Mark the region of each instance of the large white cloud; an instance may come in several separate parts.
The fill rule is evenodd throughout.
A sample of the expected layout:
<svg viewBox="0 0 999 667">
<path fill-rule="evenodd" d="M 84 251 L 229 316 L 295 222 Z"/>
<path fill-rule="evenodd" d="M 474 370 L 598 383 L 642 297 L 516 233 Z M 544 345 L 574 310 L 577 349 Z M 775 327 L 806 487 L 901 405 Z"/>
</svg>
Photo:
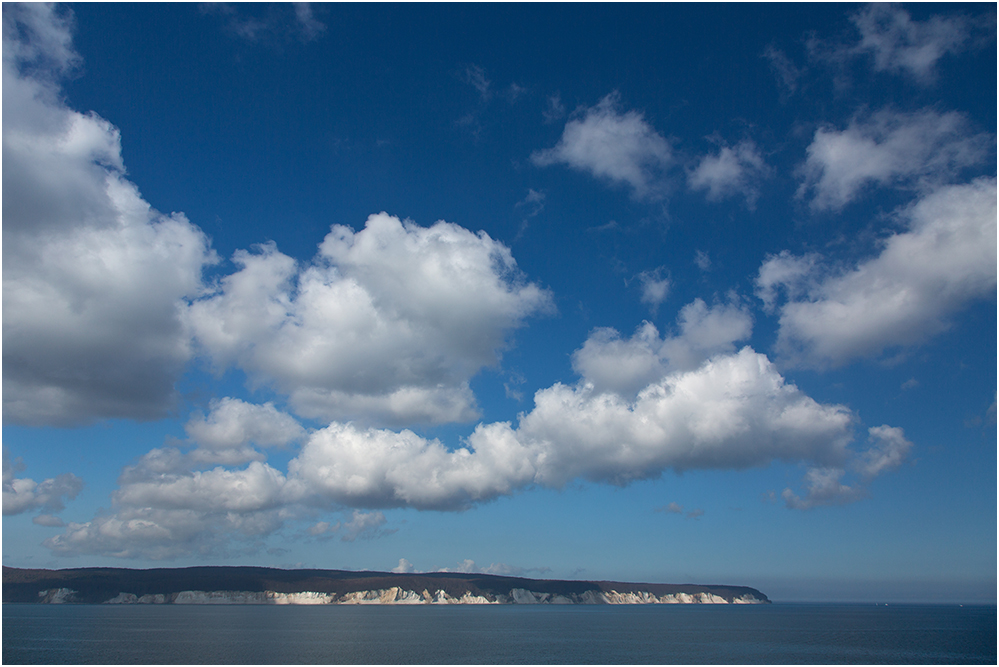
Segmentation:
<svg viewBox="0 0 999 667">
<path fill-rule="evenodd" d="M 807 150 L 807 158 L 800 171 L 803 181 L 798 191 L 798 197 L 811 196 L 811 207 L 816 210 L 838 210 L 859 196 L 864 189 L 872 185 L 904 187 L 925 190 L 949 181 L 964 168 L 984 161 L 995 140 L 985 135 L 973 135 L 964 116 L 957 112 L 942 113 L 928 109 L 913 113 L 902 113 L 889 110 L 882 110 L 868 117 L 855 117 L 844 131 L 827 126 L 819 128 Z"/>
<path fill-rule="evenodd" d="M 676 335 L 663 337 L 647 322 L 627 341 L 609 329 L 596 330 L 573 359 L 582 377 L 575 385 L 556 384 L 535 394 L 535 407 L 514 423 L 480 423 L 456 449 L 416 433 L 338 422 L 305 435 L 301 450 L 284 473 L 252 455 L 232 465 L 203 469 L 209 459 L 198 459 L 197 452 L 256 451 L 250 444 L 280 446 L 303 434 L 274 406 L 252 406 L 231 400 L 215 402 L 212 414 L 189 421 L 192 452 L 170 447 L 153 450 L 123 471 L 113 498 L 115 511 L 85 523 L 73 523 L 45 544 L 57 554 L 94 553 L 125 557 L 172 558 L 179 555 L 228 553 L 259 548 L 259 539 L 280 529 L 289 519 L 303 519 L 328 510 L 399 508 L 445 511 L 462 510 L 533 486 L 560 487 L 575 480 L 623 485 L 672 470 L 757 468 L 776 461 L 799 462 L 824 473 L 807 473 L 809 492 L 803 500 L 787 490 L 787 506 L 800 508 L 859 499 L 872 478 L 901 464 L 910 446 L 900 429 L 884 426 L 869 430 L 869 446 L 856 452 L 852 447 L 855 416 L 844 406 L 819 404 L 784 379 L 767 358 L 747 347 L 735 351 L 735 343 L 749 336 L 752 319 L 736 304 L 707 305 L 698 299 L 681 311 Z M 389 534 L 382 513 L 355 513 L 349 521 L 314 523 L 307 533 L 315 537 L 376 537 Z M 851 471 L 860 479 L 853 487 L 831 485 Z M 852 498 L 840 486 L 859 489 Z"/>
<path fill-rule="evenodd" d="M 398 432 L 337 423 L 310 435 L 299 456 L 289 464 L 289 482 L 303 498 L 371 508 L 461 509 L 531 485 L 559 487 L 576 478 L 618 484 L 658 476 L 667 470 L 734 469 L 767 465 L 775 460 L 802 461 L 811 465 L 842 468 L 862 459 L 864 469 L 879 472 L 892 466 L 878 464 L 894 457 L 872 434 L 872 448 L 859 455 L 850 450 L 855 416 L 843 406 L 819 404 L 785 381 L 766 357 L 747 348 L 735 352 L 734 342 L 747 336 L 752 322 L 744 310 L 732 305 L 710 308 L 696 300 L 681 315 L 679 336 L 660 338 L 653 325 L 645 323 L 630 340 L 622 340 L 613 330 L 597 330 L 573 358 L 582 379 L 574 386 L 558 384 L 536 393 L 534 409 L 521 417 L 516 427 L 506 422 L 480 425 L 456 451 L 409 431 Z M 722 325 L 717 339 L 695 344 L 703 335 L 702 325 L 714 318 Z"/>
<path fill-rule="evenodd" d="M 777 350 L 790 363 L 814 367 L 835 366 L 859 357 L 876 355 L 890 347 L 916 344 L 950 327 L 950 317 L 973 300 L 996 297 L 996 179 L 979 178 L 969 184 L 940 187 L 897 214 L 907 228 L 886 238 L 878 255 L 839 273 L 824 271 L 815 256 L 800 258 L 785 254 L 768 259 L 761 268 L 758 280 L 759 295 L 772 307 L 782 286 L 787 288 L 790 299 L 781 308 Z"/>
<path fill-rule="evenodd" d="M 154 211 L 125 176 L 118 131 L 95 114 L 80 114 L 61 101 L 58 80 L 78 59 L 72 49 L 69 13 L 51 6 L 30 4 L 3 8 L 3 195 L 3 349 L 4 419 L 15 423 L 68 425 L 106 417 L 157 418 L 170 411 L 174 400 L 174 382 L 192 354 L 178 313 L 182 299 L 200 292 L 202 268 L 215 260 L 205 235 L 178 213 L 166 217 Z"/>
<path fill-rule="evenodd" d="M 624 112 L 619 110 L 619 96 L 613 92 L 581 115 L 568 121 L 558 144 L 552 148 L 533 153 L 531 159 L 538 166 L 561 164 L 590 173 L 595 177 L 629 185 L 636 198 L 653 197 L 663 194 L 663 177 L 665 170 L 673 164 L 672 150 L 668 141 L 646 122 L 642 113 L 633 110 Z"/>
<path fill-rule="evenodd" d="M 327 419 L 361 419 L 391 423 L 468 421 L 477 415 L 475 401 L 467 383 L 480 369 L 496 363 L 510 331 L 521 325 L 525 317 L 551 308 L 549 292 L 524 281 L 508 248 L 481 232 L 476 234 L 451 223 L 439 222 L 426 229 L 383 213 L 370 216 L 363 231 L 334 225 L 311 265 L 301 266 L 269 244 L 253 253 L 238 251 L 233 259 L 241 269 L 223 279 L 214 293 L 192 303 L 186 318 L 198 342 L 219 366 L 236 365 L 246 371 L 254 383 L 269 384 L 289 396 L 291 406 L 299 415 Z"/>
</svg>

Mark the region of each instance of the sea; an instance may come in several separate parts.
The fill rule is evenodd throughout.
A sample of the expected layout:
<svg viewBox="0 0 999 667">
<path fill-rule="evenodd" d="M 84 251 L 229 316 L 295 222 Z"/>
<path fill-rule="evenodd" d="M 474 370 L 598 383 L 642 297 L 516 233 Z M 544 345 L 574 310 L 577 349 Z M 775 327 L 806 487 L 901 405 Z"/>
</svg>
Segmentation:
<svg viewBox="0 0 999 667">
<path fill-rule="evenodd" d="M 625 605 L 531 606 L 527 605 L 311 606 L 63 605 L 7 604 L 2 605 L 2 659 L 4 664 L 997 664 L 997 606 L 800 604 L 776 603 L 769 605 Z"/>
</svg>

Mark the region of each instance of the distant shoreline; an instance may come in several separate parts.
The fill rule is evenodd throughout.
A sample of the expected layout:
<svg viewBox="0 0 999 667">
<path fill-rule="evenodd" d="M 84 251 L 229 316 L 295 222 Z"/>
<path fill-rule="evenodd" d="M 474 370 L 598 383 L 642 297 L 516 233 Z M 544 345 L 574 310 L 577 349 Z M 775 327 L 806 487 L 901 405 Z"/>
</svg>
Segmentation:
<svg viewBox="0 0 999 667">
<path fill-rule="evenodd" d="M 671 584 L 532 579 L 488 574 L 439 572 L 402 574 L 382 572 L 304 569 L 292 570 L 258 567 L 209 566 L 205 567 L 141 569 L 113 568 L 80 568 L 53 570 L 3 567 L 3 603 L 78 604 L 319 605 L 522 604 L 770 604 L 766 595 L 754 588 L 728 585 Z"/>
</svg>

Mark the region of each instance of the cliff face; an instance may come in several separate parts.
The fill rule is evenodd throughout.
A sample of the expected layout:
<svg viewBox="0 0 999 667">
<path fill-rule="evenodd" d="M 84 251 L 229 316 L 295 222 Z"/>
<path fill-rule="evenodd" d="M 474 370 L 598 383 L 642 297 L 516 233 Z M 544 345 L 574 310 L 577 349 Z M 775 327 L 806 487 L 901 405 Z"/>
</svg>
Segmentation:
<svg viewBox="0 0 999 667">
<path fill-rule="evenodd" d="M 766 596 L 755 589 L 739 586 L 539 580 L 478 574 L 438 573 L 396 575 L 391 573 L 220 567 L 141 570 L 94 568 L 63 570 L 22 570 L 4 567 L 3 572 L 3 602 L 40 603 L 173 604 L 605 604 L 743 604 L 770 603 Z"/>
<path fill-rule="evenodd" d="M 634 593 L 605 592 L 592 590 L 580 595 L 555 595 L 513 588 L 508 595 L 498 595 L 492 598 L 467 592 L 458 599 L 440 589 L 433 594 L 426 590 L 421 593 L 395 588 L 352 592 L 339 597 L 326 593 L 308 592 L 292 593 L 236 591 L 185 591 L 168 596 L 161 595 L 140 597 L 126 592 L 104 602 L 108 604 L 155 604 L 230 605 L 252 604 L 295 605 L 319 605 L 328 604 L 351 605 L 388 604 L 394 605 L 447 604 L 728 604 L 759 604 L 767 602 L 749 594 L 730 600 L 708 593 L 655 596 L 648 592 Z M 49 602 L 65 602 L 65 595 L 74 593 L 66 589 L 61 589 L 63 598 L 49 600 Z"/>
</svg>

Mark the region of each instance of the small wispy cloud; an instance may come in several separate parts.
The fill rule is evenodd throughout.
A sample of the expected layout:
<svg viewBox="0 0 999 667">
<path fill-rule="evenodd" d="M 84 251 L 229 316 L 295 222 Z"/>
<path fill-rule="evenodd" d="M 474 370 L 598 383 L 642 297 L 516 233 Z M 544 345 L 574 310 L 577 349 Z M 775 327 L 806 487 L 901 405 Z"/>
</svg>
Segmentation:
<svg viewBox="0 0 999 667">
<path fill-rule="evenodd" d="M 458 73 L 459 79 L 471 86 L 478 92 L 482 101 L 487 101 L 492 97 L 491 82 L 486 76 L 485 71 L 482 67 L 474 64 L 467 64 Z"/>
<path fill-rule="evenodd" d="M 343 542 L 353 542 L 358 539 L 374 539 L 395 533 L 396 529 L 380 529 L 388 521 L 383 513 L 378 511 L 372 512 L 363 512 L 359 510 L 354 510 L 350 520 L 332 524 L 328 522 L 318 522 L 306 530 L 310 536 L 322 538 L 327 538 L 338 535 Z"/>
<path fill-rule="evenodd" d="M 327 26 L 317 18 L 310 3 L 298 2 L 282 6 L 268 5 L 263 14 L 258 7 L 249 7 L 243 4 L 221 3 L 203 3 L 200 8 L 203 14 L 218 16 L 222 19 L 224 28 L 229 33 L 248 42 L 264 42 L 291 39 L 303 42 L 310 42 L 316 40 L 327 30 Z"/>
<path fill-rule="evenodd" d="M 664 275 L 666 269 L 663 265 L 654 269 L 641 272 L 637 277 L 640 283 L 641 289 L 641 303 L 648 305 L 653 315 L 657 314 L 658 309 L 668 296 L 671 285 L 670 278 Z"/>
<path fill-rule="evenodd" d="M 675 502 L 671 502 L 667 505 L 654 508 L 653 512 L 660 513 L 681 515 L 691 519 L 697 519 L 705 514 L 704 510 L 700 508 L 697 508 L 686 511 L 683 506 Z"/>
<path fill-rule="evenodd" d="M 542 113 L 545 123 L 552 123 L 557 121 L 565 116 L 566 110 L 563 104 L 559 93 L 555 93 L 547 98 L 545 108 Z"/>
<path fill-rule="evenodd" d="M 772 44 L 769 44 L 765 49 L 762 57 L 769 61 L 770 67 L 783 91 L 786 94 L 792 94 L 797 91 L 799 80 L 804 72 L 791 61 L 785 53 Z"/>
</svg>

